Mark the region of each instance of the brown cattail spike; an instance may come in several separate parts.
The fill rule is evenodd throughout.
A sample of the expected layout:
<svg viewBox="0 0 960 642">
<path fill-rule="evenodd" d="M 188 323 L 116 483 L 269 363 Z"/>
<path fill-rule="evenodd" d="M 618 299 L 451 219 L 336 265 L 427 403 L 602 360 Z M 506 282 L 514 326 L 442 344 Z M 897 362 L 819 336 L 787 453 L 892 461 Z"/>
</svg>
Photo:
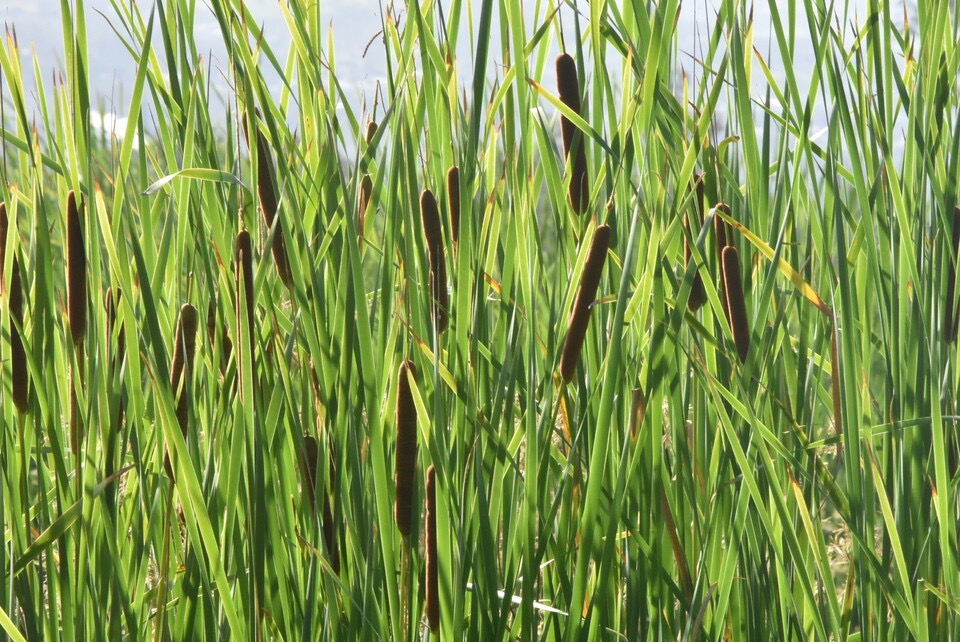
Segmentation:
<svg viewBox="0 0 960 642">
<path fill-rule="evenodd" d="M 704 196 L 703 181 L 703 174 L 695 176 L 694 205 L 694 228 L 691 227 L 689 213 L 685 218 L 685 227 L 688 235 L 696 235 L 703 224 L 703 200 Z M 706 293 L 702 277 L 698 269 L 694 274 L 693 281 L 687 303 L 688 309 L 692 312 L 696 312 L 706 301 Z M 689 237 L 684 238 L 684 260 L 685 269 L 689 268 L 692 257 L 691 242 Z"/>
<path fill-rule="evenodd" d="M 734 340 L 741 362 L 746 362 L 750 341 L 750 335 L 741 274 L 739 257 L 736 247 L 727 245 L 722 254 L 722 270 L 725 286 L 725 298 L 727 302 L 728 319 Z"/>
<path fill-rule="evenodd" d="M 10 356 L 12 376 L 12 394 L 14 405 L 21 414 L 27 413 L 28 407 L 29 378 L 26 357 L 21 335 L 16 326 L 18 324 L 23 328 L 23 293 L 17 256 L 13 256 L 8 301 L 8 309 L 10 321 Z"/>
<path fill-rule="evenodd" d="M 177 420 L 182 433 L 186 437 L 189 425 L 189 416 L 188 412 L 189 396 L 188 388 L 193 367 L 193 363 L 199 319 L 195 307 L 189 304 L 184 304 L 180 311 L 171 363 L 170 376 L 171 389 L 177 397 L 176 414 Z M 173 471 L 169 456 L 165 456 L 164 465 L 169 476 L 173 479 Z"/>
<path fill-rule="evenodd" d="M 591 312 L 591 307 L 595 299 L 609 246 L 610 236 L 610 227 L 602 224 L 596 229 L 586 261 L 580 283 L 568 322 L 568 327 L 560 364 L 560 375 L 567 384 L 572 380 L 582 349 Z"/>
<path fill-rule="evenodd" d="M 447 173 L 447 191 L 451 233 L 453 242 L 455 246 L 459 241 L 460 211 L 460 185 L 459 168 L 456 166 L 451 166 Z"/>
<path fill-rule="evenodd" d="M 378 126 L 376 122 L 371 120 L 367 123 L 365 135 L 365 139 L 368 146 L 371 143 L 378 129 Z"/>
<path fill-rule="evenodd" d="M 67 207 L 67 241 L 68 263 L 68 308 L 70 329 L 74 344 L 78 345 L 82 343 L 86 332 L 87 310 L 86 258 L 82 224 L 78 204 L 75 194 L 72 189 L 68 194 Z"/>
<path fill-rule="evenodd" d="M 246 352 L 241 347 L 238 358 L 249 361 L 252 371 L 254 348 L 254 304 L 252 244 L 250 235 L 247 230 L 241 230 L 237 237 L 235 258 L 236 268 L 236 303 L 238 346 L 243 345 L 239 338 L 242 334 L 242 323 L 246 323 L 249 340 L 246 346 Z"/>
<path fill-rule="evenodd" d="M 726 290 L 722 262 L 723 251 L 728 245 L 727 224 L 719 215 L 720 212 L 729 215 L 730 211 L 729 207 L 725 204 L 721 203 L 716 206 L 717 211 L 714 216 L 714 229 L 718 260 L 720 264 L 719 275 L 719 289 L 722 308 L 725 316 L 729 317 L 728 306 L 725 294 Z"/>
<path fill-rule="evenodd" d="M 373 191 L 373 182 L 370 174 L 365 174 L 361 180 L 359 188 L 358 203 L 358 240 L 362 244 L 364 236 L 366 214 L 370 203 Z"/>
<path fill-rule="evenodd" d="M 9 223 L 6 208 L 5 202 L 0 202 L 0 293 L 5 292 L 4 272 L 6 247 L 8 228 Z"/>
<path fill-rule="evenodd" d="M 430 190 L 424 190 L 421 196 L 420 205 L 425 238 L 430 260 L 430 282 L 433 299 L 433 315 L 435 327 L 438 334 L 446 329 L 448 324 L 448 318 L 449 296 L 447 290 L 443 239 L 440 216 L 436 200 Z"/>
<path fill-rule="evenodd" d="M 397 432 L 395 462 L 395 485 L 396 489 L 395 518 L 398 530 L 405 539 L 410 535 L 413 513 L 413 501 L 418 447 L 417 442 L 417 413 L 409 380 L 416 374 L 412 361 L 404 361 L 399 368 L 396 413 L 396 426 Z"/>
<path fill-rule="evenodd" d="M 257 134 L 257 186 L 260 205 L 268 230 L 273 228 L 278 209 L 278 200 L 273 181 L 273 166 L 270 146 L 265 136 L 258 129 Z M 272 252 L 279 276 L 286 287 L 290 288 L 293 284 L 285 244 L 282 220 L 276 220 L 276 231 L 273 239 Z M 245 119 L 244 130 L 247 135 L 247 142 L 249 147 L 250 141 Z"/>
<path fill-rule="evenodd" d="M 426 523 L 426 578 L 425 599 L 427 620 L 431 632 L 437 633 L 440 622 L 439 585 L 439 570 L 437 528 L 437 511 L 435 469 L 432 464 L 427 470 L 426 481 L 425 519 Z"/>
<path fill-rule="evenodd" d="M 582 214 L 588 210 L 589 192 L 585 146 L 585 141 L 581 131 L 565 117 L 561 115 L 561 128 L 565 157 L 570 165 L 572 172 L 568 194 L 571 205 L 576 213 Z M 556 66 L 559 98 L 574 113 L 581 116 L 581 103 L 577 67 L 572 57 L 566 53 L 557 57 Z"/>
<path fill-rule="evenodd" d="M 948 343 L 952 343 L 956 340 L 958 327 L 960 320 L 956 305 L 956 287 L 958 264 L 958 252 L 960 252 L 960 205 L 953 209 L 952 226 L 952 254 L 950 258 L 951 264 L 948 270 L 947 303 L 944 320 L 945 332 Z"/>
</svg>

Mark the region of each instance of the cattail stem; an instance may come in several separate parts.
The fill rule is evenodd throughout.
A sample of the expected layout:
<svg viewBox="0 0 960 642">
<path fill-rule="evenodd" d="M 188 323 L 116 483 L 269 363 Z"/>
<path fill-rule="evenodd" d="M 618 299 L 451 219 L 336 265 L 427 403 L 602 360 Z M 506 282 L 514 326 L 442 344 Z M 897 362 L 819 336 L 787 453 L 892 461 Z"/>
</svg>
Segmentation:
<svg viewBox="0 0 960 642">
<path fill-rule="evenodd" d="M 727 246 L 722 252 L 722 270 L 725 287 L 725 296 L 728 312 L 728 320 L 741 363 L 746 362 L 750 341 L 750 336 L 738 252 L 735 246 Z"/>
<path fill-rule="evenodd" d="M 460 213 L 460 185 L 459 168 L 456 166 L 451 166 L 447 173 L 447 192 L 451 234 L 455 249 L 459 241 Z"/>
<path fill-rule="evenodd" d="M 579 360 L 593 303 L 598 289 L 610 241 L 610 227 L 602 224 L 596 229 L 586 261 L 578 290 L 568 323 L 568 328 L 560 363 L 560 375 L 568 384 L 572 379 Z"/>
<path fill-rule="evenodd" d="M 687 302 L 688 309 L 692 312 L 696 312 L 706 301 L 706 293 L 702 277 L 698 269 L 694 274 L 690 292 Z M 704 195 L 703 174 L 695 175 L 694 208 L 694 216 L 695 230 L 699 230 L 703 224 L 703 211 Z M 690 215 L 686 214 L 684 223 L 688 236 L 684 238 L 684 265 L 687 270 L 692 259 L 691 241 L 690 239 L 695 232 L 690 223 Z"/>
<path fill-rule="evenodd" d="M 414 364 L 410 361 L 404 361 L 399 368 L 396 413 L 396 424 L 395 485 L 396 490 L 395 511 L 395 519 L 398 530 L 404 539 L 408 538 L 411 531 L 413 512 L 413 501 L 418 448 L 417 439 L 417 414 L 409 379 L 416 375 Z"/>
<path fill-rule="evenodd" d="M 189 304 L 184 304 L 181 309 L 177 326 L 174 348 L 171 361 L 170 376 L 171 389 L 177 397 L 176 414 L 177 420 L 183 436 L 187 436 L 189 425 L 189 384 L 193 366 L 193 360 L 196 344 L 196 338 L 199 322 L 196 308 Z M 173 470 L 168 455 L 165 459 L 165 467 L 169 476 L 173 479 Z"/>
<path fill-rule="evenodd" d="M 960 247 L 960 205 L 953 209 L 952 226 L 952 254 L 950 258 L 951 264 L 948 270 L 947 301 L 944 320 L 945 333 L 949 344 L 956 341 L 958 328 L 960 324 L 960 318 L 956 304 L 956 286 Z"/>
<path fill-rule="evenodd" d="M 272 252 L 279 277 L 287 288 L 291 288 L 293 284 L 285 243 L 282 220 L 277 220 L 278 202 L 273 180 L 273 166 L 270 145 L 260 129 L 256 132 L 257 138 L 257 187 L 260 206 L 267 227 L 269 231 L 276 225 L 272 246 Z M 244 120 L 244 131 L 247 136 L 247 143 L 249 148 L 250 140 L 246 120 Z"/>
<path fill-rule="evenodd" d="M 588 210 L 589 200 L 589 189 L 585 148 L 585 142 L 582 132 L 570 121 L 561 114 L 561 130 L 566 161 L 571 167 L 571 175 L 568 196 L 574 211 L 578 214 L 582 214 Z M 557 58 L 556 67 L 559 99 L 573 112 L 581 116 L 581 102 L 577 67 L 573 58 L 568 54 L 562 54 Z"/>
<path fill-rule="evenodd" d="M 426 525 L 426 580 L 425 595 L 426 613 L 429 627 L 432 633 L 438 633 L 440 622 L 439 581 L 439 568 L 437 530 L 437 511 L 435 469 L 432 464 L 427 470 L 426 483 L 425 517 Z"/>
<path fill-rule="evenodd" d="M 430 190 L 424 190 L 421 196 L 420 204 L 424 233 L 430 261 L 430 283 L 433 300 L 433 318 L 437 333 L 441 333 L 447 328 L 448 318 L 449 296 L 447 290 L 443 238 L 437 201 Z"/>
</svg>

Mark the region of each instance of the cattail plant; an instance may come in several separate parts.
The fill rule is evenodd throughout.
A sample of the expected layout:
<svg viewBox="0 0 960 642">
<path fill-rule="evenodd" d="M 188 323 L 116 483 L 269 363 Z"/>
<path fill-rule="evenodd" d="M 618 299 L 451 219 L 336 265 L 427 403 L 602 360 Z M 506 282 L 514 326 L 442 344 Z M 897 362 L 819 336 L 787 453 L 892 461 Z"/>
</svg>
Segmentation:
<svg viewBox="0 0 960 642">
<path fill-rule="evenodd" d="M 13 402 L 18 411 L 22 414 L 26 413 L 28 409 L 29 377 L 25 352 L 20 331 L 16 326 L 23 327 L 24 318 L 23 311 L 23 292 L 18 261 L 15 255 L 12 260 L 10 283 L 8 293 L 8 309 L 10 321 L 10 355 L 12 379 L 11 383 Z"/>
<path fill-rule="evenodd" d="M 319 464 L 319 443 L 312 435 L 304 435 L 304 454 L 302 463 L 304 474 L 304 484 L 306 488 L 307 496 L 312 511 L 316 511 L 316 494 L 317 481 L 320 475 Z M 339 574 L 340 566 L 338 550 L 335 537 L 335 526 L 333 522 L 332 511 L 328 493 L 324 493 L 323 502 L 322 530 L 327 552 L 329 556 L 330 565 L 335 574 Z M 331 452 L 331 481 L 334 477 L 334 459 Z"/>
<path fill-rule="evenodd" d="M 236 306 L 239 353 L 238 354 L 238 371 L 242 359 L 250 364 L 251 372 L 253 371 L 254 339 L 254 306 L 252 244 L 249 232 L 244 229 L 239 232 L 236 242 L 235 262 L 236 266 Z M 242 326 L 246 323 L 248 334 L 248 341 L 245 347 L 239 337 L 242 337 Z M 243 388 L 241 384 L 241 393 Z"/>
<path fill-rule="evenodd" d="M 570 164 L 572 173 L 569 186 L 568 196 L 575 213 L 582 214 L 588 210 L 589 190 L 585 149 L 585 142 L 582 132 L 570 121 L 561 114 L 561 130 L 566 162 Z M 568 54 L 562 54 L 557 58 L 556 68 L 559 98 L 570 110 L 578 115 L 581 115 L 581 102 L 577 67 L 573 58 Z"/>
<path fill-rule="evenodd" d="M 414 364 L 408 360 L 402 363 L 399 369 L 396 410 L 396 424 L 395 485 L 396 489 L 395 518 L 398 530 L 405 540 L 410 535 L 413 512 L 413 502 L 418 448 L 417 441 L 417 413 L 409 381 L 415 374 Z"/>
<path fill-rule="evenodd" d="M 122 294 L 121 288 L 108 288 L 105 297 L 106 330 L 108 338 L 112 338 L 116 329 L 117 337 L 117 343 L 109 358 L 111 372 L 116 373 L 119 369 L 125 355 L 125 333 L 122 323 L 118 326 L 118 307 Z M 118 411 L 116 425 L 118 432 L 123 424 L 124 409 L 123 398 L 121 397 L 118 404 Z"/>
<path fill-rule="evenodd" d="M 957 337 L 958 323 L 958 315 L 956 305 L 956 286 L 958 263 L 958 252 L 960 252 L 960 205 L 953 209 L 952 226 L 952 253 L 950 257 L 951 265 L 948 270 L 947 301 L 944 320 L 944 327 L 948 343 L 954 343 Z"/>
<path fill-rule="evenodd" d="M 181 308 L 176 333 L 170 371 L 170 383 L 172 391 L 177 395 L 176 414 L 177 420 L 183 436 L 187 436 L 189 425 L 188 405 L 190 397 L 188 388 L 193 366 L 193 361 L 196 344 L 196 337 L 199 323 L 197 310 L 190 304 L 184 304 Z M 169 476 L 173 479 L 173 472 L 169 456 L 165 456 L 164 465 Z"/>
<path fill-rule="evenodd" d="M 722 270 L 727 306 L 727 314 L 728 320 L 740 360 L 745 363 L 747 357 L 750 341 L 750 336 L 738 252 L 735 246 L 727 246 L 722 253 Z"/>
<path fill-rule="evenodd" d="M 75 345 L 82 344 L 85 335 L 87 319 L 87 308 L 86 257 L 82 223 L 75 193 L 72 189 L 68 194 L 67 207 L 68 296 L 68 307 L 70 331 Z"/>
<path fill-rule="evenodd" d="M 458 244 L 459 240 L 460 212 L 460 185 L 459 168 L 456 166 L 451 166 L 447 173 L 447 192 L 451 234 L 454 247 Z"/>
<path fill-rule="evenodd" d="M 372 141 L 377 132 L 378 128 L 377 121 L 369 120 L 366 127 L 365 139 L 368 146 Z"/>
<path fill-rule="evenodd" d="M 373 183 L 372 178 L 368 172 L 362 178 L 359 186 L 358 205 L 358 239 L 360 244 L 362 244 L 364 236 L 366 214 L 371 200 L 373 189 Z"/>
<path fill-rule="evenodd" d="M 438 334 L 446 329 L 448 324 L 448 318 L 449 296 L 447 290 L 443 239 L 440 216 L 436 200 L 430 190 L 424 190 L 421 196 L 420 204 L 424 233 L 430 261 L 430 283 L 433 302 L 433 320 Z"/>
<path fill-rule="evenodd" d="M 726 292 L 725 279 L 722 265 L 724 248 L 728 247 L 727 223 L 717 214 L 714 215 L 714 229 L 718 260 L 720 264 L 719 275 L 719 290 L 721 294 L 721 304 L 725 316 L 729 317 L 727 298 L 724 293 Z M 717 211 L 729 215 L 730 211 L 729 207 L 725 204 L 721 203 L 716 206 Z"/>
<path fill-rule="evenodd" d="M 271 152 L 268 141 L 258 128 L 257 135 L 257 184 L 260 206 L 267 228 L 271 230 L 276 223 L 276 229 L 273 240 L 272 251 L 278 274 L 284 285 L 289 288 L 293 285 L 285 244 L 282 220 L 277 220 L 278 202 L 273 180 L 273 166 Z M 247 143 L 250 147 L 250 139 L 246 121 L 244 119 L 244 131 L 247 135 Z"/>
<path fill-rule="evenodd" d="M 435 470 L 434 466 L 430 464 L 426 476 L 425 520 L 426 532 L 426 572 L 425 607 L 429 629 L 434 633 L 438 633 L 440 622 L 439 583 L 439 570 L 437 528 L 437 511 Z"/>
<path fill-rule="evenodd" d="M 5 202 L 0 202 L 0 294 L 5 291 L 4 275 L 5 257 L 6 246 L 8 227 L 8 219 Z"/>
<path fill-rule="evenodd" d="M 596 229 L 586 261 L 580 283 L 568 322 L 568 328 L 560 363 L 560 374 L 564 381 L 570 383 L 579 360 L 593 303 L 596 295 L 610 242 L 610 227 L 602 224 Z"/>
<path fill-rule="evenodd" d="M 702 277 L 698 269 L 694 274 L 693 281 L 687 303 L 688 309 L 692 312 L 696 312 L 706 301 L 706 293 Z M 694 214 L 695 229 L 699 230 L 703 225 L 704 177 L 701 173 L 694 177 L 695 185 L 694 195 L 695 201 L 693 210 Z M 684 240 L 684 267 L 688 270 L 692 257 L 690 235 L 695 233 L 690 224 L 690 217 L 689 212 L 685 217 L 684 224 L 688 235 Z"/>
</svg>

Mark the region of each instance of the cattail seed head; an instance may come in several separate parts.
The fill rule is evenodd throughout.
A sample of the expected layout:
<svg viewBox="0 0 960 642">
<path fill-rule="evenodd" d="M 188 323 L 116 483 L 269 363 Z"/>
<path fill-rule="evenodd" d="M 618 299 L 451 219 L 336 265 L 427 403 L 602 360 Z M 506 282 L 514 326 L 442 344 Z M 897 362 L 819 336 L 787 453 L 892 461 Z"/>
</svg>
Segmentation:
<svg viewBox="0 0 960 642">
<path fill-rule="evenodd" d="M 193 367 L 193 361 L 196 344 L 196 337 L 199 324 L 199 318 L 195 307 L 189 304 L 184 304 L 181 308 L 177 326 L 173 353 L 171 361 L 170 376 L 171 389 L 177 397 L 176 414 L 177 420 L 182 433 L 186 437 L 189 426 L 188 406 L 190 397 L 188 388 Z M 173 470 L 168 454 L 165 454 L 164 466 L 169 476 L 173 479 Z"/>
<path fill-rule="evenodd" d="M 725 298 L 727 302 L 728 319 L 734 340 L 741 362 L 746 362 L 750 341 L 750 336 L 738 253 L 736 247 L 727 245 L 722 254 L 722 269 L 725 288 Z"/>
<path fill-rule="evenodd" d="M 260 207 L 268 230 L 273 228 L 278 209 L 278 201 L 273 180 L 273 165 L 271 152 L 269 144 L 263 133 L 257 130 L 257 185 Z M 272 251 L 278 274 L 285 287 L 291 288 L 293 283 L 285 244 L 282 220 L 277 220 L 275 233 L 273 238 Z M 248 147 L 250 144 L 249 133 L 247 129 L 246 119 L 244 119 L 244 131 L 247 136 Z"/>
<path fill-rule="evenodd" d="M 715 214 L 714 219 L 714 231 L 719 265 L 719 289 L 722 308 L 725 316 L 729 317 L 728 306 L 725 294 L 726 290 L 722 262 L 723 250 L 728 246 L 729 242 L 727 232 L 727 224 L 719 215 Z M 716 206 L 717 211 L 729 215 L 730 211 L 729 207 L 725 204 L 721 203 Z"/>
<path fill-rule="evenodd" d="M 952 254 L 950 258 L 951 264 L 948 270 L 947 301 L 944 320 L 944 325 L 947 342 L 951 343 L 955 342 L 960 321 L 956 304 L 956 288 L 958 264 L 958 253 L 960 253 L 960 205 L 953 209 L 952 226 Z"/>
<path fill-rule="evenodd" d="M 5 291 L 4 275 L 5 257 L 7 237 L 8 227 L 9 223 L 6 208 L 5 202 L 0 202 L 0 293 Z"/>
<path fill-rule="evenodd" d="M 319 464 L 319 445 L 316 439 L 312 436 L 306 435 L 303 442 L 304 449 L 302 462 L 304 474 L 304 481 L 303 483 L 311 509 L 315 510 L 315 495 Z"/>
<path fill-rule="evenodd" d="M 23 310 L 23 293 L 17 256 L 12 258 L 12 266 L 8 299 L 8 310 L 11 321 L 10 326 L 10 354 L 12 381 L 12 397 L 17 410 L 22 414 L 27 413 L 29 400 L 29 378 L 25 351 L 20 332 L 15 326 L 14 319 L 22 328 L 24 319 Z"/>
<path fill-rule="evenodd" d="M 694 223 L 691 227 L 690 215 L 686 214 L 684 224 L 688 235 L 694 235 L 703 226 L 703 198 L 704 194 L 702 173 L 694 177 L 695 184 L 694 199 Z M 688 309 L 692 312 L 696 312 L 706 301 L 706 293 L 702 277 L 699 271 L 695 271 L 690 293 L 687 302 Z M 692 258 L 691 242 L 689 238 L 684 237 L 684 267 L 688 269 Z"/>
<path fill-rule="evenodd" d="M 371 200 L 373 189 L 373 182 L 370 174 L 365 174 L 361 180 L 359 188 L 358 203 L 358 240 L 362 244 L 364 236 L 366 214 Z"/>
<path fill-rule="evenodd" d="M 410 361 L 404 361 L 399 368 L 396 413 L 396 426 L 397 432 L 395 462 L 395 486 L 396 490 L 395 511 L 395 519 L 398 530 L 405 539 L 410 535 L 413 512 L 413 500 L 418 447 L 417 442 L 417 414 L 409 379 L 415 375 L 415 365 Z"/>
<path fill-rule="evenodd" d="M 595 299 L 609 246 L 610 236 L 610 227 L 602 224 L 596 229 L 586 261 L 580 283 L 568 322 L 568 327 L 560 364 L 560 375 L 567 384 L 572 380 L 582 349 L 591 312 L 591 306 Z"/>
<path fill-rule="evenodd" d="M 570 163 L 572 172 L 568 196 L 575 213 L 582 214 L 588 210 L 589 192 L 585 146 L 585 140 L 580 130 L 566 118 L 561 115 L 561 130 L 566 160 Z M 578 76 L 576 63 L 569 54 L 561 54 L 556 60 L 556 68 L 559 98 L 574 113 L 581 116 L 581 103 Z"/>
<path fill-rule="evenodd" d="M 242 348 L 237 358 L 250 361 L 252 371 L 254 348 L 254 294 L 253 287 L 254 281 L 251 237 L 246 229 L 240 231 L 237 237 L 235 258 L 236 270 L 236 305 L 238 336 L 238 345 L 242 345 L 239 339 L 242 334 L 242 324 L 246 322 L 249 339 L 246 346 L 246 353 Z"/>
<path fill-rule="evenodd" d="M 87 307 L 86 258 L 82 223 L 75 193 L 72 189 L 68 194 L 67 209 L 67 241 L 68 263 L 68 308 L 69 322 L 72 338 L 75 345 L 82 344 L 85 335 L 87 320 Z"/>
<path fill-rule="evenodd" d="M 448 204 L 452 239 L 455 247 L 459 240 L 460 210 L 460 187 L 459 168 L 456 166 L 451 166 L 447 173 L 447 188 Z"/>
<path fill-rule="evenodd" d="M 366 128 L 365 139 L 368 146 L 371 143 L 378 129 L 378 124 L 373 120 L 368 121 Z"/>
<path fill-rule="evenodd" d="M 425 593 L 426 613 L 429 627 L 432 633 L 438 632 L 440 621 L 439 585 L 439 568 L 437 530 L 437 511 L 435 469 L 432 464 L 427 470 L 426 483 L 425 517 L 426 525 L 426 584 Z"/>
<path fill-rule="evenodd" d="M 443 238 L 438 207 L 435 198 L 430 190 L 424 190 L 421 196 L 420 204 L 424 233 L 430 261 L 430 282 L 433 299 L 433 314 L 435 327 L 438 334 L 444 331 L 448 324 L 448 318 L 449 296 L 447 290 L 447 285 Z"/>
</svg>

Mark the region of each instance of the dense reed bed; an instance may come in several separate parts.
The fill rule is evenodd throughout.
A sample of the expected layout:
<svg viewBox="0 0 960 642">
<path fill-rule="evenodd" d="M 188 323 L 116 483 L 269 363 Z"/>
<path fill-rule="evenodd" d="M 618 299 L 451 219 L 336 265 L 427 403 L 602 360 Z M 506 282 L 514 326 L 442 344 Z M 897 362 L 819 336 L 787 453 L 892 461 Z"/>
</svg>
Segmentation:
<svg viewBox="0 0 960 642">
<path fill-rule="evenodd" d="M 957 278 L 960 148 L 958 19 L 950 0 L 908 4 L 865 0 L 867 12 L 814 0 L 771 3 L 766 19 L 750 2 L 717 1 L 691 52 L 677 43 L 679 1 L 547 5 L 512 0 L 391 5 L 391 13 L 349 44 L 383 51 L 387 72 L 375 95 L 358 96 L 338 71 L 327 3 L 276 2 L 292 44 L 261 31 L 260 5 L 230 0 L 112 3 L 103 14 L 78 0 L 60 3 L 66 58 L 54 81 L 12 32 L 0 45 L 3 180 L 0 191 L 0 508 L 6 545 L 0 548 L 0 637 L 13 640 L 917 640 L 959 639 Z M 113 107 L 129 119 L 121 136 L 95 129 L 87 26 L 106 19 L 139 71 Z M 194 38 L 200 14 L 213 16 L 228 54 L 211 63 Z M 793 66 L 804 40 L 813 44 L 810 83 Z"/>
</svg>

